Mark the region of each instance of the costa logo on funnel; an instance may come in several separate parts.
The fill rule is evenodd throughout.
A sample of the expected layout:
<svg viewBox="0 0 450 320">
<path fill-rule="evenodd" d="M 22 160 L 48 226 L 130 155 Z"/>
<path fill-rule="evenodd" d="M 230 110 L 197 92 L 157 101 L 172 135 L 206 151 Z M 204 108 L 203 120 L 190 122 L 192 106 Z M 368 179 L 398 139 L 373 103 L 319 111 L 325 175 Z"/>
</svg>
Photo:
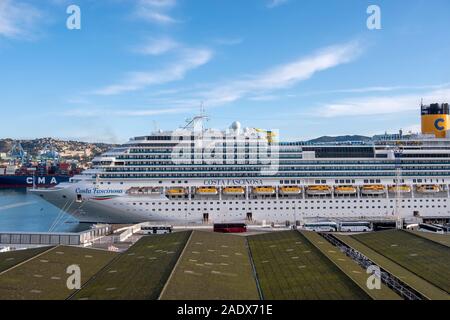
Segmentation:
<svg viewBox="0 0 450 320">
<path fill-rule="evenodd" d="M 437 130 L 441 131 L 445 129 L 445 127 L 440 124 L 445 122 L 445 120 L 441 118 L 438 119 L 436 119 L 434 125 Z"/>
</svg>

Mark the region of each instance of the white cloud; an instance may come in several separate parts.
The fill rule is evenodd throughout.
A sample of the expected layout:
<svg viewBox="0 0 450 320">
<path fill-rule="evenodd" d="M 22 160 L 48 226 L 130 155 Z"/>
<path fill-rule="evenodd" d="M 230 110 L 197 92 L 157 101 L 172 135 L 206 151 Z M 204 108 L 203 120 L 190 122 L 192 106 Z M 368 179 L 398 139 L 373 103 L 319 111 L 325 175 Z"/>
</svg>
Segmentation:
<svg viewBox="0 0 450 320">
<path fill-rule="evenodd" d="M 212 88 L 203 96 L 208 105 L 212 106 L 232 102 L 251 95 L 265 95 L 276 90 L 290 87 L 301 81 L 307 80 L 317 73 L 352 61 L 362 52 L 362 47 L 356 42 L 351 42 L 346 44 L 329 47 L 321 50 L 310 56 L 300 58 L 294 61 L 274 68 L 263 73 L 236 80 L 229 83 Z"/>
<path fill-rule="evenodd" d="M 278 96 L 272 95 L 259 95 L 261 96 L 257 96 L 249 97 L 248 100 L 253 101 L 270 101 L 275 100 L 279 97 Z"/>
<path fill-rule="evenodd" d="M 146 43 L 136 48 L 134 51 L 141 54 L 148 55 L 160 55 L 168 52 L 173 50 L 180 46 L 180 44 L 170 38 L 166 37 L 161 37 L 163 38 L 156 38 L 148 39 L 150 40 Z"/>
<path fill-rule="evenodd" d="M 140 11 L 139 15 L 149 21 L 154 22 L 160 24 L 172 24 L 177 22 L 177 20 L 166 14 L 151 11 L 145 10 L 141 12 Z"/>
<path fill-rule="evenodd" d="M 0 0 L 0 35 L 9 38 L 30 38 L 35 30 L 36 23 L 42 16 L 41 12 L 34 7 L 28 4 L 10 0 Z"/>
<path fill-rule="evenodd" d="M 242 38 L 216 38 L 218 39 L 214 39 L 214 42 L 219 45 L 228 46 L 232 46 L 240 44 L 245 40 Z"/>
<path fill-rule="evenodd" d="M 183 79 L 185 77 L 186 73 L 207 63 L 211 60 L 213 53 L 208 49 L 200 49 L 184 48 L 181 52 L 181 56 L 178 61 L 175 62 L 163 69 L 154 71 L 141 71 L 129 73 L 121 83 L 108 86 L 94 92 L 94 94 L 103 95 L 114 95 L 126 92 L 139 90 L 148 86 L 162 84 Z"/>
<path fill-rule="evenodd" d="M 139 0 L 139 4 L 142 6 L 153 7 L 166 8 L 170 8 L 175 6 L 176 4 L 176 0 Z"/>
<path fill-rule="evenodd" d="M 61 6 L 65 5 L 66 6 L 72 3 L 74 1 L 70 0 L 50 0 L 50 3 L 54 5 Z"/>
<path fill-rule="evenodd" d="M 417 109 L 422 97 L 424 99 L 424 103 L 445 102 L 450 101 L 450 87 L 424 92 L 417 92 L 401 95 L 381 96 L 375 97 L 371 96 L 353 99 L 348 99 L 338 102 L 325 105 L 320 107 L 318 114 L 326 117 L 355 116 L 366 116 L 398 113 L 408 111 L 417 110 Z"/>
<path fill-rule="evenodd" d="M 187 109 L 183 108 L 175 108 L 167 109 L 169 108 L 164 108 L 162 109 L 147 109 L 129 110 L 117 112 L 116 115 L 121 116 L 134 116 L 132 117 L 150 116 L 168 114 L 184 113 L 188 111 Z"/>
<path fill-rule="evenodd" d="M 184 113 L 190 111 L 190 109 L 184 108 L 172 108 L 150 109 L 144 109 L 140 108 L 136 109 L 130 109 L 118 111 L 113 111 L 105 109 L 94 109 L 73 109 L 68 111 L 64 113 L 65 116 L 72 117 L 86 118 L 97 117 L 105 117 L 105 115 L 119 117 L 134 117 L 151 116 L 169 114 Z"/>
<path fill-rule="evenodd" d="M 313 54 L 273 68 L 259 74 L 249 75 L 225 82 L 213 84 L 198 84 L 188 89 L 165 92 L 159 92 L 158 96 L 164 98 L 157 101 L 151 101 L 151 105 L 165 106 L 170 107 L 175 105 L 185 108 L 192 108 L 198 106 L 201 101 L 205 102 L 208 107 L 216 107 L 242 99 L 247 99 L 254 101 L 275 100 L 278 96 L 274 94 L 275 91 L 293 86 L 299 82 L 309 79 L 317 73 L 353 61 L 363 50 L 357 41 L 325 48 Z M 172 68 L 154 73 L 139 73 L 129 74 L 127 79 L 122 84 L 107 87 L 97 91 L 97 94 L 109 95 L 138 89 L 151 84 L 157 84 L 179 79 L 184 70 L 189 69 L 184 67 Z M 198 63 L 190 62 L 185 65 L 199 65 L 208 61 L 210 57 L 206 50 L 203 58 Z M 182 99 L 176 98 L 175 94 L 182 97 Z M 192 54 L 193 58 L 198 55 Z"/>
<path fill-rule="evenodd" d="M 270 0 L 270 1 L 267 5 L 268 8 L 274 8 L 287 3 L 290 0 Z"/>
<path fill-rule="evenodd" d="M 171 9 L 176 6 L 176 0 L 139 0 L 136 7 L 135 12 L 136 16 L 150 22 L 162 25 L 168 25 L 173 24 L 179 22 L 179 21 L 170 16 L 168 12 Z"/>
<path fill-rule="evenodd" d="M 198 107 L 201 101 L 205 102 L 208 107 L 216 107 L 242 99 L 247 99 L 255 101 L 272 100 L 278 97 L 273 93 L 278 90 L 287 88 L 310 78 L 319 72 L 350 62 L 358 56 L 363 49 L 356 41 L 344 44 L 325 48 L 309 56 L 303 57 L 285 64 L 277 66 L 261 73 L 238 78 L 227 82 L 212 84 L 198 84 L 182 90 L 173 90 L 158 92 L 157 98 L 147 102 L 159 110 L 169 110 L 174 108 L 180 112 L 194 109 Z M 129 73 L 124 80 L 116 84 L 105 87 L 94 92 L 99 95 L 113 95 L 141 89 L 151 85 L 161 84 L 182 79 L 188 71 L 205 64 L 212 58 L 212 52 L 207 49 L 197 49 L 185 48 L 181 47 L 179 60 L 165 68 L 152 72 L 139 72 Z M 133 115 L 130 110 L 125 115 Z"/>
<path fill-rule="evenodd" d="M 443 83 L 445 84 L 431 85 L 414 85 L 382 86 L 377 86 L 356 88 L 338 89 L 331 90 L 313 91 L 307 93 L 301 94 L 296 94 L 292 96 L 308 96 L 315 95 L 332 94 L 336 93 L 340 94 L 353 93 L 357 94 L 361 93 L 380 92 L 404 91 L 403 90 L 409 91 L 414 90 L 437 89 L 441 89 L 450 86 L 450 83 Z"/>
</svg>

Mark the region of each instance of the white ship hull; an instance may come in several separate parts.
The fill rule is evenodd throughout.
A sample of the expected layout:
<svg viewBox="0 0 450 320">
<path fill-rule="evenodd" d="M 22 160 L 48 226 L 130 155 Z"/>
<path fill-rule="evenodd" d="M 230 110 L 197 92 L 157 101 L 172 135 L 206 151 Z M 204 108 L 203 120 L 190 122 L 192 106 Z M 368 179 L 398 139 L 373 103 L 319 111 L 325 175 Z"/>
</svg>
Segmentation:
<svg viewBox="0 0 450 320">
<path fill-rule="evenodd" d="M 82 199 L 77 201 L 80 191 L 95 190 L 88 184 L 76 184 L 66 183 L 56 188 L 32 190 L 30 191 L 72 215 L 81 222 L 102 223 L 137 223 L 146 221 L 176 223 L 204 223 L 239 222 L 244 221 L 281 223 L 319 219 L 356 219 L 379 220 L 392 220 L 396 218 L 394 212 L 396 205 L 396 199 L 389 196 L 387 192 L 382 196 L 340 196 L 324 195 L 317 196 L 299 195 L 270 197 L 256 197 L 250 193 L 243 196 L 234 197 L 224 196 L 209 196 L 182 199 L 176 198 L 170 199 L 163 194 L 138 196 L 127 194 L 128 186 L 123 185 L 97 189 L 97 193 L 81 194 Z M 450 217 L 450 200 L 447 192 L 432 196 L 416 193 L 412 193 L 410 197 L 399 199 L 400 205 L 400 215 L 407 220 L 419 216 L 423 218 L 441 218 Z"/>
</svg>

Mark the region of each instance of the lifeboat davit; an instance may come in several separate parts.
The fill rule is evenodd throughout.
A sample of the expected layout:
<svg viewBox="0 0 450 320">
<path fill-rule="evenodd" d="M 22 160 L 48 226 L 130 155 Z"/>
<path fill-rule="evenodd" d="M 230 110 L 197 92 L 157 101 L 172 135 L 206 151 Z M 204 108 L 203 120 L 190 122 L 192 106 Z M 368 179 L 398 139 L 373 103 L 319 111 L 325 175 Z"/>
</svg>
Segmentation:
<svg viewBox="0 0 450 320">
<path fill-rule="evenodd" d="M 331 187 L 327 186 L 309 186 L 306 191 L 307 194 L 310 195 L 330 195 L 332 192 Z"/>
<path fill-rule="evenodd" d="M 223 190 L 223 194 L 228 195 L 244 195 L 245 193 L 245 188 L 241 187 L 225 187 Z"/>
<path fill-rule="evenodd" d="M 147 195 L 160 194 L 161 192 L 159 188 L 149 187 L 133 187 L 126 191 L 127 194 L 138 195 Z"/>
<path fill-rule="evenodd" d="M 401 185 L 399 186 L 390 186 L 389 188 L 389 192 L 395 193 L 399 192 L 400 193 L 411 193 L 412 190 L 410 186 L 405 185 Z"/>
<path fill-rule="evenodd" d="M 366 185 L 368 186 L 363 186 L 361 189 L 361 194 L 366 195 L 381 195 L 385 193 L 385 187 L 382 185 Z"/>
<path fill-rule="evenodd" d="M 276 193 L 276 189 L 273 187 L 254 187 L 252 190 L 254 194 L 261 195 L 272 195 Z"/>
<path fill-rule="evenodd" d="M 196 193 L 200 195 L 217 195 L 218 193 L 218 191 L 216 187 L 200 187 L 196 189 Z"/>
<path fill-rule="evenodd" d="M 187 194 L 187 190 L 184 188 L 171 188 L 166 190 L 166 194 L 170 196 L 182 196 Z"/>
<path fill-rule="evenodd" d="M 353 195 L 357 193 L 357 191 L 356 187 L 352 186 L 338 186 L 336 187 L 335 188 L 335 193 L 338 195 Z"/>
<path fill-rule="evenodd" d="M 417 192 L 422 193 L 437 193 L 441 191 L 441 188 L 437 185 L 422 185 L 417 187 Z"/>
<path fill-rule="evenodd" d="M 280 188 L 280 194 L 285 195 L 290 195 L 301 194 L 302 192 L 302 188 L 297 186 L 285 186 Z"/>
</svg>

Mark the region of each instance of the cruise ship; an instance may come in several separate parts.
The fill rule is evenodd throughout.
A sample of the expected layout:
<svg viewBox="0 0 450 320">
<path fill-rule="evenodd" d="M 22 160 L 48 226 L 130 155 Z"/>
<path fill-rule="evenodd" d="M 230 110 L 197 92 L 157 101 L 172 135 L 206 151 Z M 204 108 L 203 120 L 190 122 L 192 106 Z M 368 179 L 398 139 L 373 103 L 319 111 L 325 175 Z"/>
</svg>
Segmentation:
<svg viewBox="0 0 450 320">
<path fill-rule="evenodd" d="M 277 131 L 241 127 L 240 122 L 234 122 L 229 129 L 220 131 L 204 127 L 205 114 L 194 117 L 185 127 L 172 131 L 158 131 L 151 134 L 134 138 L 94 159 L 92 168 L 50 189 L 30 189 L 30 191 L 72 215 L 82 222 L 103 223 L 134 223 L 152 221 L 160 223 L 212 223 L 233 222 L 270 223 L 303 223 L 323 220 L 412 221 L 437 221 L 448 222 L 450 218 L 450 138 L 449 104 L 421 105 L 422 132 L 415 134 L 383 134 L 365 142 L 357 141 L 330 143 L 282 142 Z"/>
</svg>

